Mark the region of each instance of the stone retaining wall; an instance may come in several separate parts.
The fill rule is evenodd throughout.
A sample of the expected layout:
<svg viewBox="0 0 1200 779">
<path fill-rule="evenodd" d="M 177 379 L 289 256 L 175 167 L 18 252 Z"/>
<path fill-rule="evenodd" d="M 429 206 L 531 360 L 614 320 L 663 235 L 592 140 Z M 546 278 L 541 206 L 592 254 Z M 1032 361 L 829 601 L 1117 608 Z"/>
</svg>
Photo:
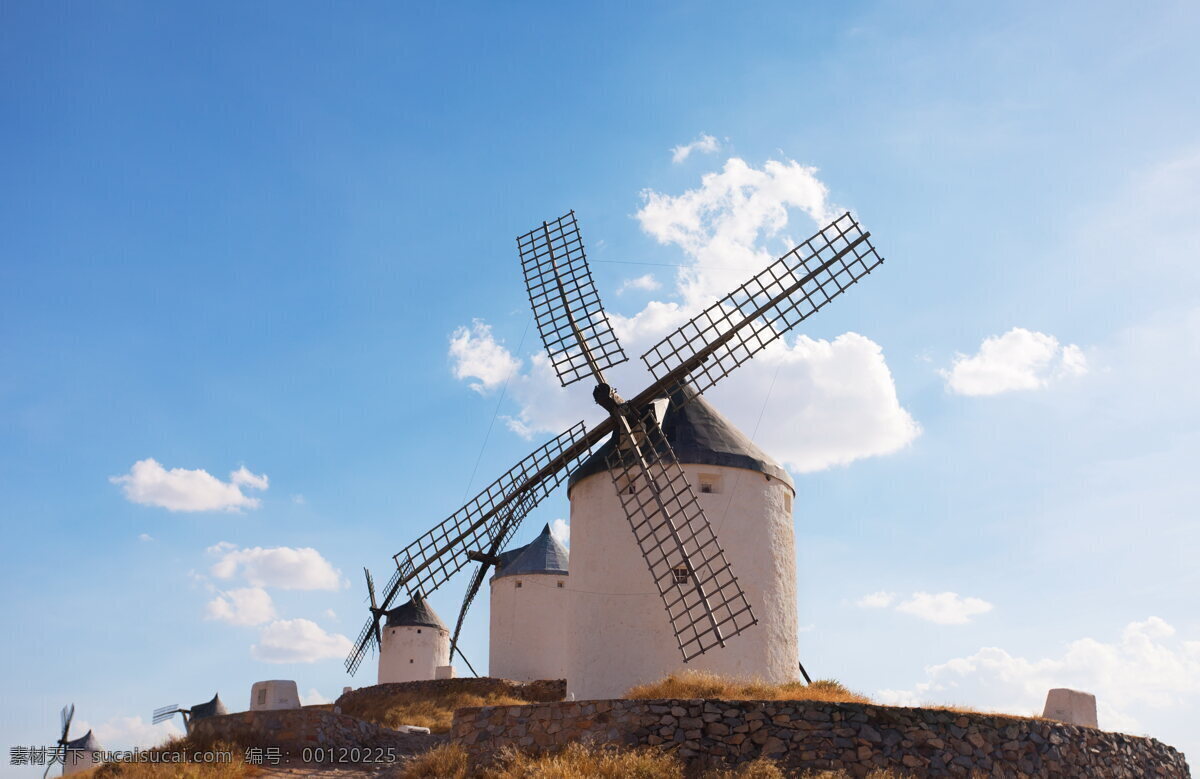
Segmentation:
<svg viewBox="0 0 1200 779">
<path fill-rule="evenodd" d="M 450 735 L 478 760 L 486 760 L 500 748 L 511 745 L 530 752 L 553 751 L 575 741 L 628 745 L 663 745 L 695 765 L 738 764 L 766 755 L 790 770 L 839 769 L 860 777 L 877 768 L 890 768 L 920 776 L 968 776 L 975 773 L 998 777 L 1190 778 L 1184 755 L 1159 741 L 1047 721 L 926 709 L 801 701 L 607 700 L 457 710 Z"/>
<path fill-rule="evenodd" d="M 277 747 L 293 761 L 301 759 L 304 748 L 332 749 L 392 747 L 396 755 L 412 754 L 427 748 L 444 737 L 405 734 L 361 720 L 324 709 L 303 708 L 290 710 L 252 711 L 195 720 L 192 726 L 191 739 L 199 743 L 225 742 L 242 746 Z M 337 761 L 337 757 L 329 756 L 328 760 Z"/>
</svg>

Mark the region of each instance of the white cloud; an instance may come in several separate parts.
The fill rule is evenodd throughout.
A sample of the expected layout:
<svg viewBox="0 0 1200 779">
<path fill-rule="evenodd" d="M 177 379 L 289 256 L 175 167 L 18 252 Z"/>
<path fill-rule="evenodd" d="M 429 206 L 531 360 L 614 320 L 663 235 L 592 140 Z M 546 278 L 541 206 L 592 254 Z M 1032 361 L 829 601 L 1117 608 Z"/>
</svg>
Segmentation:
<svg viewBox="0 0 1200 779">
<path fill-rule="evenodd" d="M 191 512 L 202 511 L 238 511 L 243 508 L 257 508 L 260 503 L 259 499 L 246 496 L 240 488 L 267 489 L 267 476 L 251 474 L 244 466 L 233 472 L 229 483 L 223 482 L 202 469 L 175 468 L 168 471 L 152 457 L 135 462 L 127 475 L 109 477 L 110 482 L 121 485 L 126 498 L 133 503 L 163 507 L 171 511 Z"/>
<path fill-rule="evenodd" d="M 138 540 L 144 542 L 151 542 L 155 539 L 150 535 L 146 533 L 142 533 L 138 535 Z"/>
<path fill-rule="evenodd" d="M 338 620 L 336 612 L 332 609 L 327 609 L 322 613 L 328 618 L 332 620 Z"/>
<path fill-rule="evenodd" d="M 1135 732 L 1140 728 L 1137 713 L 1150 710 L 1189 709 L 1200 704 L 1200 642 L 1179 640 L 1173 627 L 1155 616 L 1126 626 L 1118 640 L 1106 643 L 1086 637 L 1068 644 L 1060 656 L 1032 660 L 1018 656 L 996 647 L 985 647 L 970 655 L 926 667 L 925 678 L 908 690 L 881 690 L 876 695 L 882 702 L 907 704 L 958 702 L 981 708 L 1020 714 L 1040 713 L 1048 690 L 1059 686 L 1082 690 L 1096 694 L 1101 728 Z"/>
<path fill-rule="evenodd" d="M 301 704 L 305 706 L 318 705 L 330 703 L 331 701 L 314 688 L 310 688 L 306 694 L 301 695 Z"/>
<path fill-rule="evenodd" d="M 828 201 L 828 188 L 816 177 L 817 169 L 790 162 L 769 161 L 759 170 L 738 158 L 730 158 L 720 172 L 704 174 L 700 187 L 675 196 L 648 190 L 643 191 L 644 204 L 636 215 L 644 231 L 662 244 L 675 244 L 687 254 L 692 262 L 679 270 L 677 283 L 686 308 L 695 312 L 744 282 L 747 277 L 796 245 L 782 233 L 789 226 L 789 209 L 797 209 L 808 215 L 817 226 L 831 221 L 836 209 Z M 766 247 L 765 240 L 772 240 L 776 246 Z"/>
<path fill-rule="evenodd" d="M 456 378 L 461 379 L 475 378 L 479 380 L 469 385 L 477 392 L 484 393 L 505 382 L 519 371 L 521 364 L 506 348 L 493 337 L 490 325 L 476 318 L 470 327 L 461 326 L 455 330 L 451 337 L 449 353 L 453 363 L 453 371 Z"/>
<path fill-rule="evenodd" d="M 1073 344 L 1061 346 L 1055 336 L 1015 327 L 1002 335 L 985 338 L 977 354 L 970 356 L 958 354 L 949 370 L 939 371 L 946 380 L 946 389 L 957 394 L 974 396 L 993 395 L 1011 391 L 1039 389 L 1059 378 L 1082 375 L 1087 372 L 1087 361 L 1081 349 Z"/>
<path fill-rule="evenodd" d="M 920 427 L 900 403 L 880 345 L 860 334 L 846 333 L 830 341 L 801 336 L 776 342 L 734 373 L 708 395 L 717 407 L 769 452 L 795 471 L 813 471 L 903 449 L 920 434 Z M 677 245 L 689 262 L 675 275 L 674 300 L 652 300 L 631 316 L 610 312 L 611 322 L 627 354 L 637 355 L 795 244 L 784 231 L 810 232 L 838 209 L 828 203 L 827 190 L 813 169 L 791 161 L 769 161 L 759 170 L 733 157 L 719 171 L 703 176 L 700 187 L 674 196 L 646 190 L 638 219 L 644 231 L 661 243 Z M 558 433 L 583 418 L 592 423 L 602 418 L 585 382 L 563 389 L 544 355 L 535 354 L 527 371 L 514 376 L 508 387 L 519 411 L 504 418 L 510 429 L 527 438 L 540 433 Z M 628 397 L 649 381 L 636 358 L 607 372 L 610 382 Z M 805 225 L 790 222 L 794 210 L 806 215 Z"/>
<path fill-rule="evenodd" d="M 551 532 L 552 536 L 565 546 L 569 548 L 570 542 L 570 531 L 568 522 L 561 518 L 556 518 L 550 524 Z"/>
<path fill-rule="evenodd" d="M 645 291 L 655 291 L 661 288 L 661 283 L 657 281 L 653 274 L 648 273 L 637 277 L 625 280 L 617 289 L 617 294 L 620 295 L 631 289 Z"/>
<path fill-rule="evenodd" d="M 256 625 L 273 620 L 276 616 L 274 605 L 270 596 L 265 590 L 257 587 L 230 590 L 222 593 L 206 605 L 206 619 L 224 621 L 236 625 Z"/>
<path fill-rule="evenodd" d="M 268 489 L 269 484 L 269 480 L 266 474 L 255 474 L 251 472 L 243 465 L 237 470 L 230 474 L 232 484 L 246 487 L 251 489 L 264 490 Z"/>
<path fill-rule="evenodd" d="M 671 150 L 672 154 L 672 163 L 679 164 L 683 162 L 694 152 L 709 153 L 716 152 L 719 148 L 719 143 L 716 138 L 710 135 L 702 133 L 698 139 L 690 143 L 673 147 Z"/>
<path fill-rule="evenodd" d="M 967 624 L 973 616 L 988 612 L 993 608 L 992 604 L 978 598 L 970 597 L 965 598 L 953 592 L 945 592 L 934 594 L 923 592 L 916 592 L 908 599 L 898 604 L 896 610 L 937 624 L 948 625 Z"/>
<path fill-rule="evenodd" d="M 344 635 L 327 633 L 315 623 L 306 619 L 277 620 L 263 628 L 258 642 L 251 647 L 251 656 L 261 661 L 273 663 L 309 663 L 326 659 L 346 657 L 352 649 L 352 642 Z"/>
<path fill-rule="evenodd" d="M 185 735 L 174 718 L 156 725 L 142 720 L 140 716 L 132 717 L 116 717 L 94 727 L 79 719 L 73 721 L 71 729 L 71 738 L 81 737 L 90 729 L 105 750 L 117 750 L 135 748 L 147 748 L 157 746 L 168 739 Z"/>
<path fill-rule="evenodd" d="M 316 590 L 337 590 L 342 584 L 340 573 L 313 548 L 296 548 L 286 547 L 264 548 L 259 547 L 238 549 L 224 541 L 207 550 L 222 557 L 211 568 L 212 575 L 219 579 L 230 579 L 239 574 L 253 587 L 275 587 L 283 589 Z"/>
<path fill-rule="evenodd" d="M 856 601 L 855 605 L 862 608 L 887 608 L 892 605 L 896 598 L 895 593 L 881 591 L 865 595 Z"/>
</svg>

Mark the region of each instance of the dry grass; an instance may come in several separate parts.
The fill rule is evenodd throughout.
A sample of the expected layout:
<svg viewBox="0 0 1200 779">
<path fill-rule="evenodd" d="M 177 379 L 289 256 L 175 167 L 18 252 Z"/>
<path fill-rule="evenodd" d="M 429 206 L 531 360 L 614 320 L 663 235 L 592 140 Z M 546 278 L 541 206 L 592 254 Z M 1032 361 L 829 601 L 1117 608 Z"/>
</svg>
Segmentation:
<svg viewBox="0 0 1200 779">
<path fill-rule="evenodd" d="M 841 703 L 872 703 L 867 697 L 849 690 L 835 680 L 818 680 L 809 685 L 798 681 L 781 684 L 772 684 L 756 680 L 747 681 L 727 678 L 708 672 L 690 670 L 672 674 L 660 681 L 634 687 L 623 696 L 627 699 L 662 699 L 667 698 L 686 699 L 761 700 L 808 700 Z"/>
<path fill-rule="evenodd" d="M 443 745 L 415 758 L 404 767 L 403 779 L 683 779 L 685 772 L 684 763 L 672 753 L 656 748 L 639 748 L 635 749 L 592 746 L 574 743 L 558 753 L 530 755 L 511 749 L 504 750 L 492 765 L 472 768 L 467 754 L 461 746 L 454 744 Z M 760 759 L 734 769 L 704 774 L 704 779 L 782 779 L 785 775 L 771 760 Z"/>
<path fill-rule="evenodd" d="M 369 721 L 388 728 L 395 728 L 401 725 L 411 725 L 429 728 L 433 733 L 444 733 L 450 730 L 455 710 L 461 708 L 487 706 L 528 705 L 529 702 L 501 693 L 477 693 L 454 689 L 426 691 L 403 691 L 390 694 L 385 698 L 349 699 L 341 704 L 343 714 Z"/>
</svg>

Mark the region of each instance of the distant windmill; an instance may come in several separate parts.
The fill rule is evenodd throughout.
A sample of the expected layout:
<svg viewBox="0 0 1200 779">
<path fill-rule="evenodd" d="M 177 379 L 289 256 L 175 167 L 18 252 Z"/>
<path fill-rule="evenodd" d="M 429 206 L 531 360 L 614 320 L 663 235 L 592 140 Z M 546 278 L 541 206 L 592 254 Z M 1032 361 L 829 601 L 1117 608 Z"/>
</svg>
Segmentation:
<svg viewBox="0 0 1200 779">
<path fill-rule="evenodd" d="M 453 640 L 455 650 L 467 608 L 523 519 L 606 437 L 615 437 L 606 462 L 631 529 L 663 603 L 684 663 L 720 646 L 758 622 L 661 426 L 669 402 L 688 403 L 829 302 L 883 262 L 859 223 L 847 212 L 641 355 L 655 381 L 628 401 L 606 381 L 603 371 L 627 360 L 603 309 L 587 261 L 574 211 L 516 238 L 530 300 L 548 357 L 564 387 L 588 377 L 596 382 L 592 397 L 610 416 L 590 431 L 580 422 L 530 454 L 456 512 L 393 557 L 397 567 L 385 587 L 381 604 L 376 604 L 371 585 L 371 614 L 346 661 L 347 671 L 355 673 L 371 644 L 379 645 L 379 619 L 403 587 L 412 597 L 426 597 L 472 561 L 481 563 L 465 594 Z"/>
<path fill-rule="evenodd" d="M 215 716 L 227 715 L 228 711 L 220 699 L 219 694 L 215 694 L 213 699 L 205 703 L 198 704 L 190 708 L 181 708 L 177 703 L 155 709 L 152 716 L 152 723 L 157 724 L 170 719 L 177 713 L 181 714 L 185 725 L 185 729 L 190 733 L 193 723 L 198 720 Z"/>
<path fill-rule="evenodd" d="M 90 728 L 84 736 L 73 740 L 69 740 L 69 732 L 75 710 L 74 703 L 62 708 L 60 713 L 61 733 L 43 776 L 47 777 L 52 766 L 60 762 L 63 766 L 63 776 L 88 770 L 94 767 L 92 760 L 84 758 L 84 753 L 100 752 L 102 748 Z"/>
</svg>

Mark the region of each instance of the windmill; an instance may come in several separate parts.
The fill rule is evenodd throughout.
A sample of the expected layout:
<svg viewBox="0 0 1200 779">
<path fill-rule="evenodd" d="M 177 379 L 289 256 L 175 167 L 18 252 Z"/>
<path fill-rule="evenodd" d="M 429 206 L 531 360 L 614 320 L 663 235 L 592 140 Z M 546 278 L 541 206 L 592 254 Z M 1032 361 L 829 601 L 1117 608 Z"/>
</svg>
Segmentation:
<svg viewBox="0 0 1200 779">
<path fill-rule="evenodd" d="M 152 715 L 152 724 L 157 724 L 170 719 L 177 713 L 181 714 L 185 726 L 185 730 L 190 733 L 193 723 L 198 720 L 215 716 L 227 715 L 228 711 L 220 699 L 219 694 L 215 694 L 213 699 L 207 702 L 195 705 L 190 708 L 182 708 L 177 704 L 172 704 L 155 709 Z"/>
<path fill-rule="evenodd" d="M 101 746 L 90 729 L 84 736 L 73 740 L 69 739 L 69 732 L 75 711 L 74 703 L 62 708 L 60 713 L 61 735 L 57 740 L 53 752 L 49 757 L 43 777 L 47 777 L 52 766 L 58 763 L 63 764 L 63 775 L 80 772 L 93 767 L 91 761 L 81 759 L 83 753 L 100 752 Z"/>
<path fill-rule="evenodd" d="M 562 481 L 601 440 L 614 437 L 606 462 L 630 528 L 659 595 L 684 663 L 725 644 L 757 623 L 753 611 L 660 425 L 672 396 L 684 404 L 705 391 L 845 291 L 882 262 L 864 229 L 846 212 L 641 355 L 654 381 L 627 401 L 607 382 L 604 371 L 627 360 L 603 309 L 587 261 L 574 211 L 516 238 L 528 294 L 543 345 L 563 388 L 584 379 L 594 379 L 593 399 L 609 416 L 589 431 L 582 421 L 536 449 L 465 505 L 393 557 L 396 567 L 385 587 L 381 606 L 375 604 L 372 585 L 371 615 L 345 662 L 352 675 L 377 637 L 380 615 L 404 588 L 411 596 L 426 596 L 472 561 L 480 563 L 466 592 L 454 634 L 455 649 L 465 615 L 486 576 L 526 515 Z"/>
</svg>

